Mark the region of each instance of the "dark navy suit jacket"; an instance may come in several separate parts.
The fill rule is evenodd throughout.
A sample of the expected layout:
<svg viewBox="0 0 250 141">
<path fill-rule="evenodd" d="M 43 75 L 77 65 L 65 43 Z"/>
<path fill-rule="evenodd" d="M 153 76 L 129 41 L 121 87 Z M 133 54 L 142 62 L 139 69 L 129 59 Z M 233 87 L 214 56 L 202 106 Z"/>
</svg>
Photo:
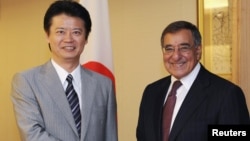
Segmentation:
<svg viewBox="0 0 250 141">
<path fill-rule="evenodd" d="M 209 124 L 250 124 L 249 114 L 247 106 L 243 92 L 240 87 L 237 86 L 230 82 L 211 73 L 207 70 L 201 65 L 201 68 L 196 79 L 195 80 L 182 104 L 174 122 L 172 128 L 169 139 L 169 141 L 207 141 L 207 137 L 208 127 Z M 145 89 L 142 97 L 138 122 L 136 134 L 138 141 L 162 141 L 162 132 L 161 128 L 162 114 L 162 108 L 167 91 L 169 86 L 171 82 L 171 78 L 172 77 L 168 76 L 148 85 Z"/>
</svg>

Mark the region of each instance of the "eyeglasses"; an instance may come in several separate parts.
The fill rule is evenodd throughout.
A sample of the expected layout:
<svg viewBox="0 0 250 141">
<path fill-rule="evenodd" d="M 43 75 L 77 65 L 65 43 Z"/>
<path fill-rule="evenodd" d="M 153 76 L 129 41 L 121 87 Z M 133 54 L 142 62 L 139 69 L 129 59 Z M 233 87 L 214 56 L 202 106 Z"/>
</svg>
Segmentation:
<svg viewBox="0 0 250 141">
<path fill-rule="evenodd" d="M 193 46 L 191 46 L 188 44 L 179 44 L 181 45 L 177 45 L 177 49 L 179 52 L 183 54 L 187 53 L 191 51 Z M 173 54 L 175 51 L 176 50 L 174 46 L 168 45 L 164 47 L 162 47 L 162 49 L 163 53 L 169 55 Z"/>
</svg>

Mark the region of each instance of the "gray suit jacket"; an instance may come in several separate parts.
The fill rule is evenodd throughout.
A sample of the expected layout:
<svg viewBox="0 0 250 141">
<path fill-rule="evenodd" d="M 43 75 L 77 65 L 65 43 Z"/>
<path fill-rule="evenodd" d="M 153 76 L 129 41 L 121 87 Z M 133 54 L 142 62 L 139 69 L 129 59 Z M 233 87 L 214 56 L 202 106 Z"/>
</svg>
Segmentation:
<svg viewBox="0 0 250 141">
<path fill-rule="evenodd" d="M 81 69 L 82 91 L 82 111 L 81 109 L 82 116 L 81 135 L 81 139 L 79 139 L 72 114 L 62 85 L 54 68 L 50 60 L 47 63 L 24 72 L 15 74 L 12 82 L 11 95 L 17 122 L 20 132 L 22 140 L 29 141 L 118 141 L 117 132 L 116 109 L 116 103 L 113 86 L 111 81 L 105 77 L 96 73 L 83 68 Z"/>
</svg>

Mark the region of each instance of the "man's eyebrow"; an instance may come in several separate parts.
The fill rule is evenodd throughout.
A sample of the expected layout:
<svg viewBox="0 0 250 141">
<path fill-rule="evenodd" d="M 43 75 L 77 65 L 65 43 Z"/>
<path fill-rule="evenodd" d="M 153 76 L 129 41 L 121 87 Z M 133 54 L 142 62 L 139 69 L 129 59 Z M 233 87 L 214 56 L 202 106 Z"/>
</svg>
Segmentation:
<svg viewBox="0 0 250 141">
<path fill-rule="evenodd" d="M 192 46 L 188 43 L 182 43 L 180 44 L 178 45 L 185 45 Z"/>
</svg>

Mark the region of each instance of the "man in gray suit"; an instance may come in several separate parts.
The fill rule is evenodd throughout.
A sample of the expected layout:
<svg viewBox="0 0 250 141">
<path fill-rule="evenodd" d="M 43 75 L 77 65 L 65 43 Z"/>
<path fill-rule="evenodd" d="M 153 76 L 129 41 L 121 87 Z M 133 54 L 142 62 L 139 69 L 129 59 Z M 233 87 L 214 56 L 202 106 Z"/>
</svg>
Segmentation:
<svg viewBox="0 0 250 141">
<path fill-rule="evenodd" d="M 12 83 L 11 96 L 18 126 L 23 141 L 117 141 L 116 101 L 114 93 L 114 89 L 111 80 L 99 74 L 81 67 L 79 60 L 91 30 L 91 21 L 89 13 L 86 9 L 76 2 L 60 0 L 51 4 L 44 17 L 44 28 L 51 53 L 51 59 L 44 64 L 23 72 L 14 75 Z M 70 91 L 70 94 L 75 96 L 74 104 L 68 101 L 68 97 L 65 91 Z M 66 81 L 68 74 L 73 82 Z M 68 90 L 68 85 L 72 87 Z"/>
</svg>

